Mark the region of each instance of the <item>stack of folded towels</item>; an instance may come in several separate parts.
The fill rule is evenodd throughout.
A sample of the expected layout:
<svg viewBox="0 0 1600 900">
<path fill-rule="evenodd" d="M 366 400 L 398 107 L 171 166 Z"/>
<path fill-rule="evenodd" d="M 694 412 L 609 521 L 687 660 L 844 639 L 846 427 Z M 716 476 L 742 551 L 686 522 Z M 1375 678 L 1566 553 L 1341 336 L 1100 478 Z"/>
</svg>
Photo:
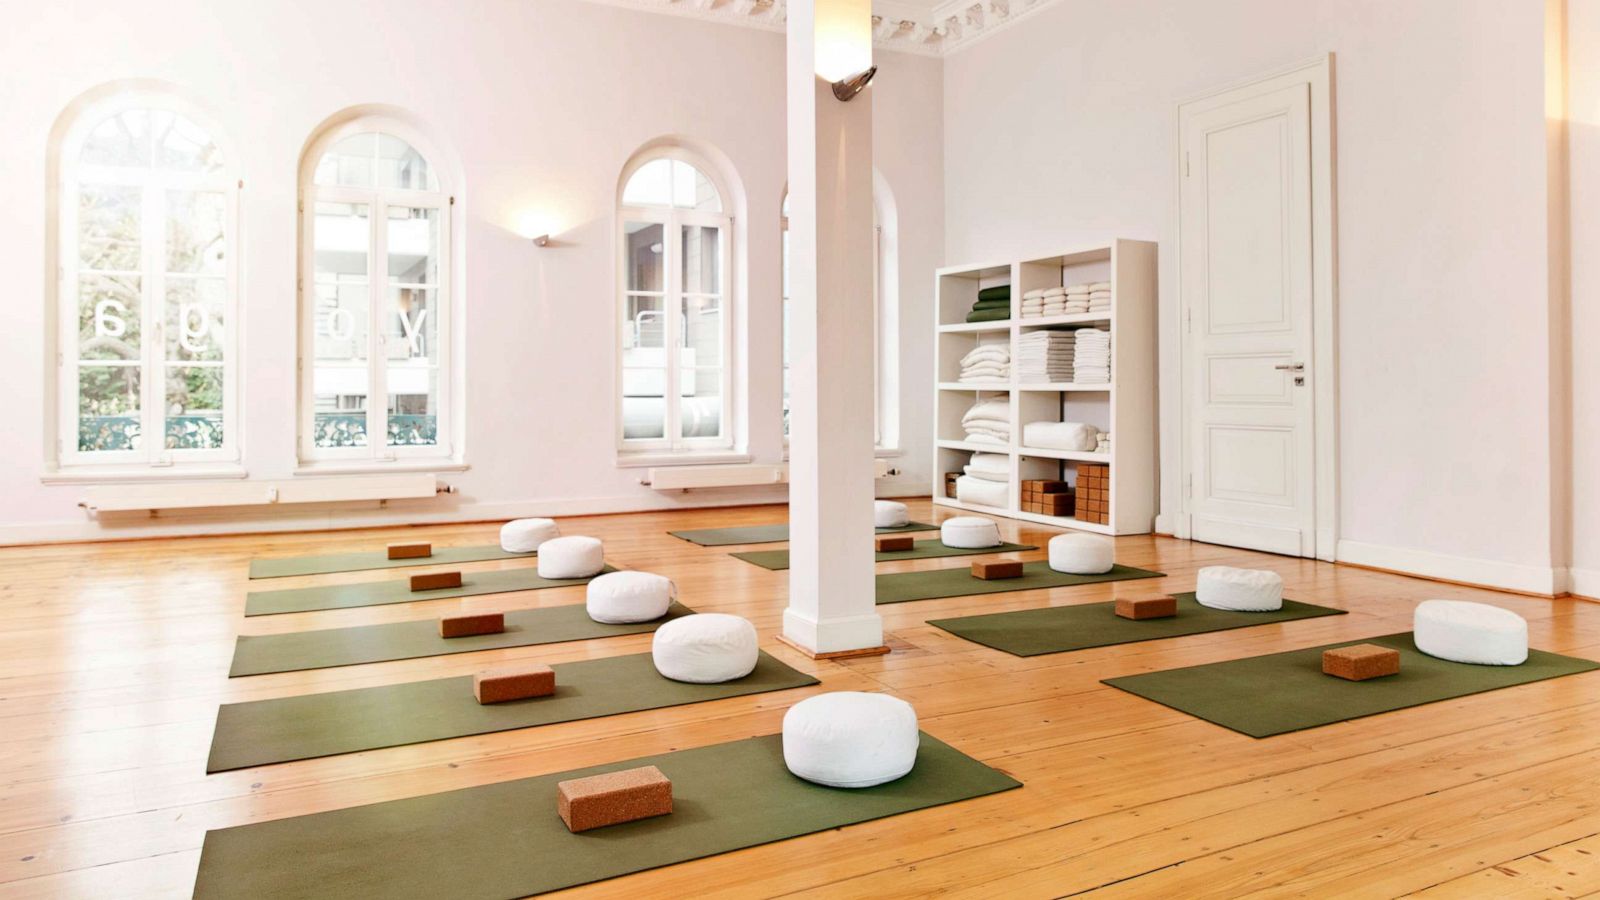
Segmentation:
<svg viewBox="0 0 1600 900">
<path fill-rule="evenodd" d="M 1100 433 L 1095 426 L 1083 423 L 1067 422 L 1039 421 L 1024 424 L 1022 445 L 1029 448 L 1059 450 L 1073 452 L 1090 452 L 1096 449 Z"/>
<path fill-rule="evenodd" d="M 1111 434 L 1108 432 L 1103 432 L 1098 435 L 1095 452 L 1108 455 L 1111 451 Z"/>
<path fill-rule="evenodd" d="M 1071 330 L 1058 331 L 1035 331 L 1021 335 L 1018 341 L 1018 349 L 1015 361 L 1015 372 L 1018 382 L 1068 382 L 1074 378 L 1074 336 Z"/>
<path fill-rule="evenodd" d="M 1109 312 L 1111 308 L 1111 282 L 1096 282 L 1088 285 L 1088 312 L 1099 313 Z"/>
<path fill-rule="evenodd" d="M 966 433 L 965 440 L 971 442 L 1008 446 L 1011 438 L 1009 403 L 1008 398 L 993 398 L 977 402 L 963 415 L 962 424 Z"/>
<path fill-rule="evenodd" d="M 1010 287 L 1006 285 L 980 289 L 978 299 L 966 317 L 968 323 L 1008 320 L 1010 316 Z"/>
<path fill-rule="evenodd" d="M 1054 316 L 1109 312 L 1111 305 L 1111 282 L 1093 282 L 1069 286 L 1030 290 L 1024 294 L 1021 305 L 1021 316 L 1026 317 Z"/>
<path fill-rule="evenodd" d="M 965 473 L 956 479 L 956 498 L 963 502 L 1005 508 L 1009 489 L 1010 463 L 1007 454 L 974 452 L 964 469 Z"/>
<path fill-rule="evenodd" d="M 973 452 L 969 464 L 964 467 L 965 474 L 981 480 L 996 482 L 1009 482 L 1009 455 L 1002 453 Z"/>
<path fill-rule="evenodd" d="M 1009 383 L 1011 374 L 1011 354 L 1006 344 L 985 344 L 978 346 L 963 357 L 960 364 L 961 368 L 958 380 L 963 383 Z"/>
<path fill-rule="evenodd" d="M 1110 330 L 1095 328 L 1081 328 L 1076 331 L 1074 343 L 1074 382 L 1082 384 L 1104 384 L 1111 382 L 1111 363 Z"/>
</svg>

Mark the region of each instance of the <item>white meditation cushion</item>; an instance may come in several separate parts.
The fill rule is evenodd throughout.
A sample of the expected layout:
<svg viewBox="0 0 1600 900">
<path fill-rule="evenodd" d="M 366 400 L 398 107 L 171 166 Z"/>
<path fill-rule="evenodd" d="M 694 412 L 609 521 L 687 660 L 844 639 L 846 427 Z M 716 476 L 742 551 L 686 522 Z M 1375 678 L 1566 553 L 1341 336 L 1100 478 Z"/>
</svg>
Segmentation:
<svg viewBox="0 0 1600 900">
<path fill-rule="evenodd" d="M 906 504 L 900 502 L 885 500 L 876 500 L 874 507 L 874 526 L 879 528 L 886 527 L 898 527 L 907 525 L 910 521 Z"/>
<path fill-rule="evenodd" d="M 1110 571 L 1114 565 L 1114 544 L 1111 539 L 1093 534 L 1072 533 L 1058 535 L 1051 538 L 1048 545 L 1049 568 L 1058 572 L 1083 575 L 1102 574 Z"/>
<path fill-rule="evenodd" d="M 500 533 L 500 545 L 504 551 L 522 553 L 537 551 L 543 543 L 560 536 L 559 528 L 553 520 L 546 518 L 525 518 L 511 521 L 502 526 Z"/>
<path fill-rule="evenodd" d="M 1528 633 L 1526 619 L 1508 610 L 1475 602 L 1433 599 L 1422 602 L 1415 611 L 1413 639 L 1418 650 L 1431 656 L 1456 662 L 1485 665 L 1520 665 L 1528 658 Z"/>
<path fill-rule="evenodd" d="M 683 616 L 663 624 L 655 633 L 652 645 L 652 656 L 657 671 L 666 678 L 688 683 L 720 683 L 744 677 L 754 669 L 758 660 L 757 634 L 753 625 L 741 617 L 725 614 L 708 613 Z"/>
<path fill-rule="evenodd" d="M 586 536 L 565 536 L 546 541 L 539 546 L 537 572 L 540 577 L 551 579 L 584 578 L 598 574 L 604 567 L 602 542 L 598 539 Z"/>
<path fill-rule="evenodd" d="M 998 527 L 992 520 L 970 516 L 962 516 L 945 520 L 941 526 L 941 542 L 947 546 L 955 548 L 972 549 L 991 547 L 1001 543 Z"/>
<path fill-rule="evenodd" d="M 829 787 L 862 788 L 893 781 L 909 773 L 915 764 L 919 743 L 918 720 L 912 705 L 886 694 L 840 691 L 813 696 L 790 707 L 782 722 L 782 739 L 785 764 L 794 776 Z"/>
<path fill-rule="evenodd" d="M 625 624 L 652 621 L 665 615 L 677 594 L 676 584 L 666 577 L 651 573 L 635 571 L 617 571 L 598 576 L 588 583 L 586 595 L 586 610 L 593 621 L 608 624 Z"/>
<path fill-rule="evenodd" d="M 1242 611 L 1270 611 L 1282 609 L 1283 580 L 1276 572 L 1221 566 L 1210 566 L 1199 569 L 1195 600 L 1202 605 L 1219 610 Z"/>
</svg>

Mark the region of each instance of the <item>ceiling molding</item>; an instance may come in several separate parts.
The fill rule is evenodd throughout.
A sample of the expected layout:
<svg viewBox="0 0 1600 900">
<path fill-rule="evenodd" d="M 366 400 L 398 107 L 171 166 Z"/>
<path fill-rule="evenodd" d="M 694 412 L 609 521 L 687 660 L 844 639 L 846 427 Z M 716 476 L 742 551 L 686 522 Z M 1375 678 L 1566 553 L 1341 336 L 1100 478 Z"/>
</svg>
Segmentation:
<svg viewBox="0 0 1600 900">
<path fill-rule="evenodd" d="M 948 0 L 930 8 L 913 0 L 874 0 L 873 31 L 875 47 L 929 56 L 942 56 L 978 41 L 1060 0 Z M 602 4 L 778 32 L 783 31 L 786 23 L 786 0 L 588 0 Z"/>
</svg>

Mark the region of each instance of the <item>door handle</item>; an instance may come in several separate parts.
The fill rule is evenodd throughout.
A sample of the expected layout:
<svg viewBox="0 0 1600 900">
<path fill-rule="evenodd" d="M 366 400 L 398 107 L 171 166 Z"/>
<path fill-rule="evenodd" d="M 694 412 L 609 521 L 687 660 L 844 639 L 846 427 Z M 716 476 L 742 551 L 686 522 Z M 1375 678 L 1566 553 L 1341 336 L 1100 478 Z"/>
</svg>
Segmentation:
<svg viewBox="0 0 1600 900">
<path fill-rule="evenodd" d="M 1303 372 L 1305 368 L 1304 363 L 1288 363 L 1284 364 L 1279 364 L 1274 366 L 1275 370 L 1294 372 Z"/>
</svg>

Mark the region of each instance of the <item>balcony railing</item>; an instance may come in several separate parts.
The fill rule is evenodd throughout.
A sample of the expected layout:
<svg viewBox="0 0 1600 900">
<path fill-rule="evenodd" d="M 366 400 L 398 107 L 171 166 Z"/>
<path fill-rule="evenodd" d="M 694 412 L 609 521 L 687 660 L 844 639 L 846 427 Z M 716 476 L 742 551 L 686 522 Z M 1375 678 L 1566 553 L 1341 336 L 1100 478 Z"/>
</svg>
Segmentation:
<svg viewBox="0 0 1600 900">
<path fill-rule="evenodd" d="M 142 433 L 142 424 L 139 415 L 121 415 L 117 416 L 80 416 L 78 449 L 82 452 L 112 451 L 136 449 Z M 223 421 L 220 413 L 168 417 L 165 426 L 165 448 L 175 450 L 222 448 L 224 436 Z"/>
<path fill-rule="evenodd" d="M 318 447 L 359 447 L 368 445 L 366 413 L 318 413 L 314 414 L 313 430 L 314 445 Z M 437 417 L 432 415 L 388 415 L 387 420 L 387 445 L 392 446 L 423 446 L 437 444 Z"/>
</svg>

